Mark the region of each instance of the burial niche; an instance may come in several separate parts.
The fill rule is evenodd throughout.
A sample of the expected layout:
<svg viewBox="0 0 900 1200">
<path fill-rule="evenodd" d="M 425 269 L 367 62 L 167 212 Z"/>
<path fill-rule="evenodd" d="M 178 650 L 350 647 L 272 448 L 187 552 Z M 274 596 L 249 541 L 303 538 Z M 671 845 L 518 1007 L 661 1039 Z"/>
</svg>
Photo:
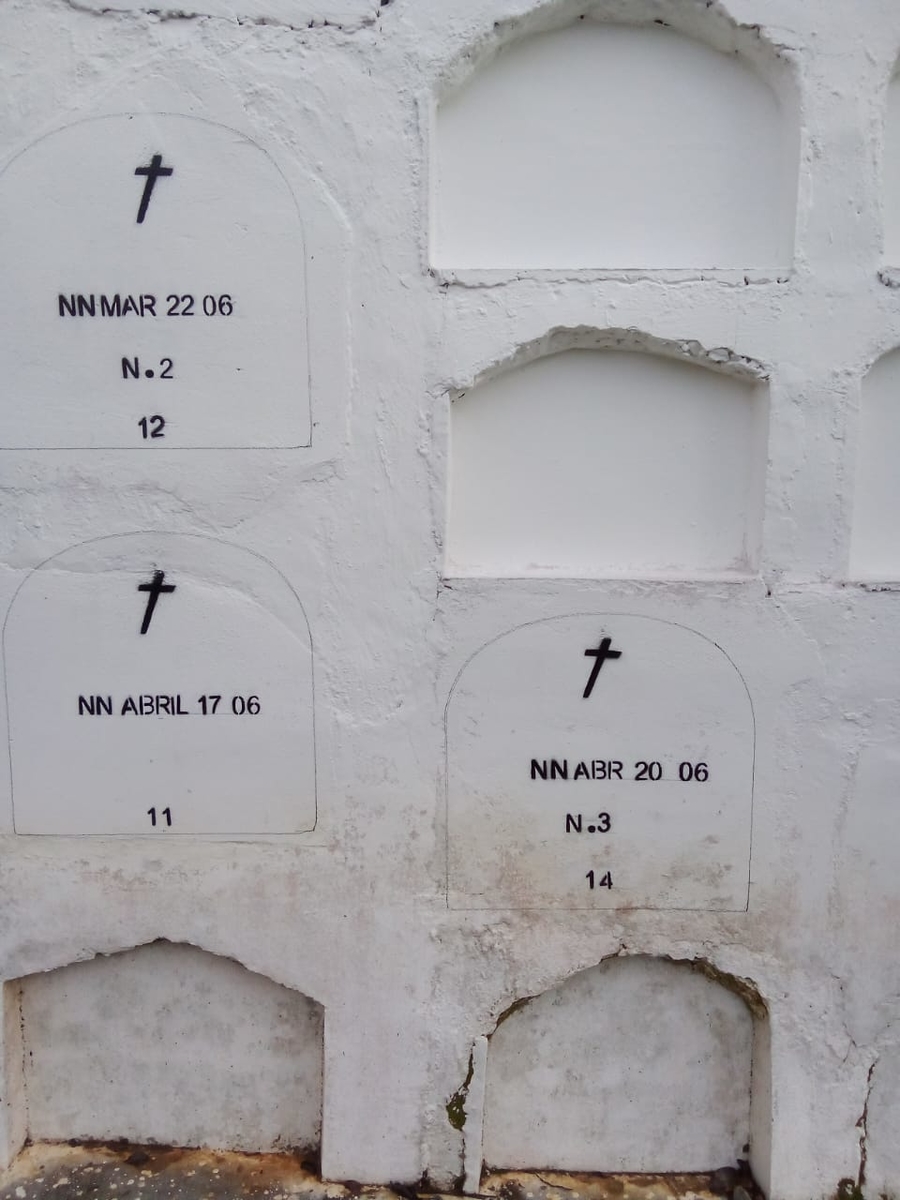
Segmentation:
<svg viewBox="0 0 900 1200">
<path fill-rule="evenodd" d="M 171 838 L 183 834 L 283 834 L 310 831 L 316 824 L 313 652 L 305 611 L 285 578 L 265 559 L 243 548 L 206 536 L 163 533 L 112 535 L 70 547 L 32 571 L 15 594 L 3 630 L 14 826 L 17 834 L 107 834 Z"/>
<path fill-rule="evenodd" d="M 894 267 L 900 266 L 900 70 L 896 70 L 888 86 L 884 131 L 883 166 L 884 248 L 884 257 L 887 264 Z"/>
<path fill-rule="evenodd" d="M 231 960 L 182 944 L 162 941 L 26 977 L 7 987 L 17 990 L 24 1051 L 19 1063 L 24 1075 L 23 1099 L 29 1140 L 115 1140 L 258 1152 L 294 1147 L 315 1151 L 320 1139 L 323 1080 L 323 1009 L 318 1003 Z"/>
<path fill-rule="evenodd" d="M 433 160 L 432 262 L 437 268 L 702 268 L 785 269 L 792 261 L 797 177 L 797 121 L 792 107 L 743 59 L 656 24 L 644 26 L 604 23 L 588 14 L 570 26 L 510 41 L 463 82 L 446 90 L 437 107 Z"/>
<path fill-rule="evenodd" d="M 582 613 L 530 622 L 501 634 L 472 655 L 456 678 L 446 709 L 447 882 L 449 907 L 479 909 L 746 909 L 748 900 L 756 722 L 750 697 L 739 670 L 716 643 L 681 624 L 622 613 Z"/>
<path fill-rule="evenodd" d="M 82 120 L 46 135 L 22 151 L 0 173 L 0 255 L 5 277 L 0 299 L 0 364 L 7 401 L 0 413 L 0 446 L 12 448 L 144 449 L 285 448 L 311 445 L 304 234 L 296 200 L 279 168 L 264 150 L 239 131 L 200 118 L 166 113 L 133 113 Z"/>
<path fill-rule="evenodd" d="M 746 1145 L 751 1142 L 751 1165 L 759 1180 L 767 1173 L 765 1145 L 752 1146 L 753 1107 L 769 1108 L 764 1069 L 755 1073 L 757 1043 L 764 1055 L 768 1024 L 760 1001 L 756 1018 L 743 999 L 691 963 L 637 956 L 613 959 L 573 976 L 512 1011 L 490 1036 L 487 1057 L 483 1141 L 483 1162 L 496 1169 L 513 1168 L 599 1172 L 668 1172 L 713 1170 L 747 1158 Z"/>
<path fill-rule="evenodd" d="M 752 374 L 734 375 L 655 354 L 607 349 L 572 349 L 545 356 L 484 381 L 451 401 L 447 551 L 446 570 L 449 575 L 595 577 L 599 576 L 747 574 L 755 570 L 760 544 L 766 452 L 767 407 L 765 386 Z"/>
<path fill-rule="evenodd" d="M 900 554 L 897 547 L 896 529 L 900 520 L 900 481 L 896 468 L 897 457 L 900 452 L 900 405 L 897 400 L 897 387 L 900 380 L 900 348 L 881 357 L 872 367 L 863 382 L 858 443 L 850 559 L 850 575 L 855 578 L 897 579 L 900 575 Z"/>
</svg>

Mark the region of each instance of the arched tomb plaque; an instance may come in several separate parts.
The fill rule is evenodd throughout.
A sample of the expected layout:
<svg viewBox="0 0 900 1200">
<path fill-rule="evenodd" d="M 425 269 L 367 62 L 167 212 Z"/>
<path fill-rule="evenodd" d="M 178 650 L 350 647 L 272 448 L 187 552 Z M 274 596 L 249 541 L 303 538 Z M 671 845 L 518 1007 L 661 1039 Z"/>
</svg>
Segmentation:
<svg viewBox="0 0 900 1200">
<path fill-rule="evenodd" d="M 173 114 L 134 114 L 88 119 L 45 136 L 15 157 L 0 174 L 0 362 L 3 393 L 0 446 L 15 448 L 182 448 L 291 447 L 311 444 L 303 231 L 294 195 L 273 160 L 244 134 L 206 120 Z"/>
<path fill-rule="evenodd" d="M 520 626 L 490 642 L 470 658 L 455 680 L 446 711 L 447 862 L 449 903 L 456 908 L 661 908 L 736 911 L 747 907 L 755 736 L 753 708 L 741 674 L 721 648 L 704 636 L 679 624 L 632 615 L 598 614 L 551 618 Z"/>
<path fill-rule="evenodd" d="M 202 536 L 143 533 L 108 537 L 76 546 L 50 559 L 28 576 L 13 599 L 3 633 L 15 832 L 35 834 L 262 834 L 303 832 L 314 828 L 316 815 L 312 648 L 306 619 L 298 598 L 281 574 L 257 554 Z"/>
</svg>

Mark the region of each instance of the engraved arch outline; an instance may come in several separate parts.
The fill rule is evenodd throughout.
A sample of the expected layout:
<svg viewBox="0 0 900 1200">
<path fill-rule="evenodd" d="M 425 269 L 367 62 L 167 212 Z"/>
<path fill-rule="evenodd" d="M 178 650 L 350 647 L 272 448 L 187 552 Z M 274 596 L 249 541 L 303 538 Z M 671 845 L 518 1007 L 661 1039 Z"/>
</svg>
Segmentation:
<svg viewBox="0 0 900 1200">
<path fill-rule="evenodd" d="M 13 832 L 16 833 L 12 754 L 12 740 L 6 659 L 6 639 L 8 622 L 20 593 L 37 573 L 64 555 L 84 547 L 99 545 L 122 539 L 137 537 L 192 539 L 215 544 L 246 554 L 259 561 L 282 581 L 296 603 L 302 616 L 310 651 L 311 728 L 313 751 L 313 823 L 310 829 L 278 836 L 301 836 L 316 830 L 318 823 L 318 776 L 316 726 L 315 649 L 309 622 L 302 600 L 286 575 L 269 559 L 257 551 L 213 535 L 153 530 L 133 530 L 84 540 L 63 548 L 31 568 L 15 590 L 6 611 L 0 631 L 0 654 L 3 664 L 3 686 L 6 715 L 8 768 Z M 227 840 L 235 835 L 183 834 L 185 838 L 211 837 L 217 840 Z M 81 835 L 110 837 L 122 839 L 134 836 L 129 834 L 114 835 Z M 258 835 L 261 841 L 273 835 Z"/>
<path fill-rule="evenodd" d="M 162 110 L 150 112 L 128 112 L 110 113 L 87 117 L 56 127 L 30 142 L 15 153 L 0 166 L 0 188 L 7 172 L 33 148 L 72 129 L 102 121 L 151 117 L 161 117 L 201 123 L 233 135 L 249 145 L 261 154 L 280 179 L 290 199 L 297 218 L 301 251 L 305 266 L 306 260 L 306 242 L 302 214 L 298 200 L 285 174 L 274 157 L 261 145 L 246 133 L 224 123 L 193 115 Z M 213 449 L 219 451 L 249 450 L 278 451 L 312 448 L 313 432 L 317 423 L 314 418 L 312 370 L 309 352 L 310 338 L 309 316 L 310 312 L 307 272 L 304 268 L 302 282 L 304 311 L 303 320 L 307 350 L 306 376 L 309 416 L 307 441 L 289 446 L 167 446 L 164 450 L 176 452 Z M 90 447 L 70 446 L 62 447 L 25 446 L 6 448 L 26 450 L 118 450 L 146 452 L 139 446 Z"/>
<path fill-rule="evenodd" d="M 725 649 L 715 640 L 685 624 L 671 620 L 619 610 L 610 612 L 581 611 L 545 617 L 521 623 L 494 636 L 470 653 L 458 670 L 451 685 L 443 712 L 444 747 L 443 776 L 444 810 L 444 891 L 445 907 L 449 908 L 450 889 L 449 786 L 449 714 L 458 684 L 473 661 L 489 648 L 522 630 L 555 622 L 576 619 L 593 619 L 606 622 L 618 618 L 638 619 L 677 629 L 696 636 L 714 648 L 723 657 L 739 679 L 748 703 L 752 733 L 749 839 L 746 906 L 742 911 L 749 911 L 750 890 L 752 881 L 752 856 L 755 786 L 757 725 L 753 700 L 745 678 L 737 665 Z M 670 911 L 696 911 L 691 909 Z"/>
</svg>

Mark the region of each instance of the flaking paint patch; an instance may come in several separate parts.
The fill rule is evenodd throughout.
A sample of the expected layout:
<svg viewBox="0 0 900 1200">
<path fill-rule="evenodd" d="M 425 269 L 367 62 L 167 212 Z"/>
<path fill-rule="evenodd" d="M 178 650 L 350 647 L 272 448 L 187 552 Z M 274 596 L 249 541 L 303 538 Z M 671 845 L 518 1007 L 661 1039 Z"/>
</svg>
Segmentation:
<svg viewBox="0 0 900 1200">
<path fill-rule="evenodd" d="M 470 377 L 448 383 L 448 388 L 458 394 L 531 362 L 569 350 L 605 350 L 655 355 L 701 366 L 749 382 L 767 382 L 770 376 L 770 369 L 760 361 L 723 346 L 708 348 L 695 339 L 682 338 L 676 339 L 658 337 L 635 327 L 626 328 L 585 326 L 571 327 L 553 327 L 540 337 L 521 344 L 512 353 L 489 364 L 478 365 Z"/>
<path fill-rule="evenodd" d="M 161 22 L 215 19 L 245 25 L 272 26 L 298 32 L 319 29 L 351 34 L 372 26 L 377 20 L 382 9 L 388 6 L 389 0 L 350 0 L 324 9 L 312 4 L 296 3 L 287 5 L 281 0 L 247 0 L 246 4 L 231 5 L 227 0 L 213 0 L 195 9 L 159 6 L 139 1 L 108 4 L 97 0 L 62 0 L 73 11 L 103 17 L 120 17 L 138 14 L 151 17 Z"/>
</svg>

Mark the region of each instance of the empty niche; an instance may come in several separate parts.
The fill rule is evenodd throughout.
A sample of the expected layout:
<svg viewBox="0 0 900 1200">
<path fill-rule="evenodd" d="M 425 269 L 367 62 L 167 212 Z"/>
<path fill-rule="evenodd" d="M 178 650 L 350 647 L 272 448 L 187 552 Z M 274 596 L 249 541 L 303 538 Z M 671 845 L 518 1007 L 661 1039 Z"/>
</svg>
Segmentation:
<svg viewBox="0 0 900 1200">
<path fill-rule="evenodd" d="M 900 520 L 900 478 L 895 467 L 900 452 L 900 405 L 897 400 L 900 381 L 900 350 L 893 350 L 875 362 L 863 382 L 858 441 L 850 559 L 850 576 L 856 578 L 897 579 L 900 575 L 900 552 L 897 545 L 896 529 Z"/>
<path fill-rule="evenodd" d="M 744 999 L 692 964 L 641 956 L 609 960 L 512 1009 L 488 1040 L 482 1157 L 487 1170 L 518 1169 L 600 1172 L 708 1172 L 746 1158 L 749 1142 L 751 1167 L 762 1187 L 767 1186 L 769 1149 L 768 1025 L 764 1004 L 753 994 L 754 1014 Z"/>
<path fill-rule="evenodd" d="M 19 1132 L 32 1141 L 127 1139 L 134 1142 L 258 1152 L 294 1147 L 315 1152 L 320 1140 L 323 1081 L 323 1009 L 318 1003 L 234 962 L 188 945 L 160 942 L 24 978 L 6 987 L 18 1000 L 24 1052 L 18 1062 L 25 1080 L 7 1079 L 7 1095 L 19 1096 L 24 1115 Z"/>
<path fill-rule="evenodd" d="M 447 574 L 510 576 L 548 575 L 586 577 L 645 574 L 745 574 L 755 569 L 760 545 L 766 453 L 767 393 L 758 376 L 733 375 L 658 355 L 628 351 L 575 349 L 552 354 L 500 374 L 455 397 L 451 402 L 447 553 Z"/>
<path fill-rule="evenodd" d="M 761 42 L 755 41 L 753 67 L 733 52 L 733 28 L 720 50 L 665 27 L 604 23 L 588 15 L 568 27 L 513 40 L 440 98 L 437 109 L 433 156 L 432 264 L 439 268 L 700 268 L 785 269 L 791 265 L 796 201 L 798 121 L 790 104 L 759 73 Z M 774 80 L 783 79 L 773 52 Z"/>
<path fill-rule="evenodd" d="M 884 248 L 885 263 L 895 267 L 900 266 L 900 70 L 896 70 L 888 86 L 884 129 L 883 172 Z"/>
</svg>

